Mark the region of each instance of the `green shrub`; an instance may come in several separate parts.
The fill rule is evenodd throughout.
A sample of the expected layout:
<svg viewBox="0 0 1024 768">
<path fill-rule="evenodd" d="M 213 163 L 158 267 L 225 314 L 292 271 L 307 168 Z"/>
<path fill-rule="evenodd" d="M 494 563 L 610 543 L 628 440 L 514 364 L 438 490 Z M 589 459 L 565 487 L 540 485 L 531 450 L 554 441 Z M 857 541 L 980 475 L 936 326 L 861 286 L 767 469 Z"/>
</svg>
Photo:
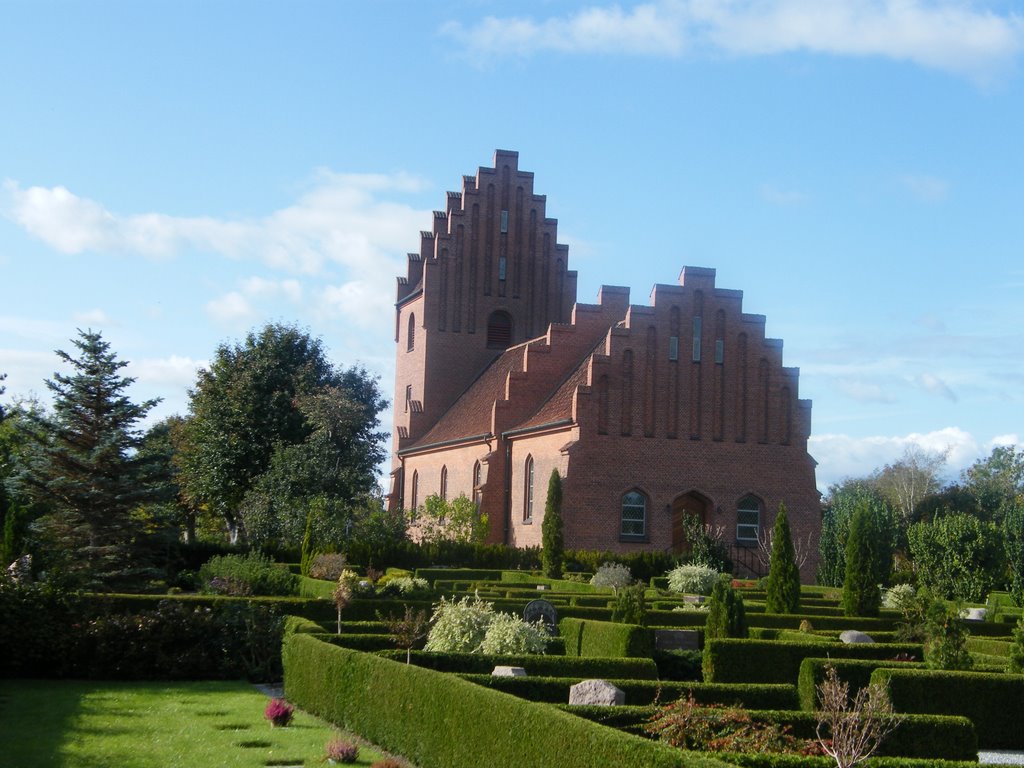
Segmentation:
<svg viewBox="0 0 1024 768">
<path fill-rule="evenodd" d="M 795 561 L 795 554 L 785 505 L 781 503 L 774 523 L 768 580 L 766 590 L 766 611 L 770 613 L 794 614 L 799 610 L 801 588 L 799 570 Z"/>
<path fill-rule="evenodd" d="M 967 514 L 957 513 L 941 516 L 930 522 L 918 522 L 908 529 L 909 548 L 921 583 L 933 589 L 944 598 L 975 602 L 981 601 L 1005 571 L 1005 553 L 999 529 L 995 525 Z"/>
<path fill-rule="evenodd" d="M 809 657 L 804 659 L 800 665 L 797 686 L 801 709 L 808 712 L 814 711 L 818 703 L 818 686 L 825 680 L 827 667 L 834 667 L 840 679 L 848 684 L 850 697 L 855 696 L 858 691 L 868 686 L 874 670 L 882 667 L 909 668 L 924 668 L 923 661 L 896 661 L 892 659 L 842 659 Z"/>
<path fill-rule="evenodd" d="M 968 717 L 974 724 L 981 749 L 1024 749 L 1024 733 L 1019 725 L 1020 713 L 1024 708 L 1024 676 L 992 673 L 895 668 L 879 668 L 872 673 L 871 682 L 886 684 L 892 704 L 898 712 L 943 715 L 958 715 Z"/>
<path fill-rule="evenodd" d="M 624 588 L 633 584 L 635 580 L 632 575 L 628 566 L 620 563 L 615 563 L 607 562 L 598 567 L 590 582 L 592 586 L 600 588 L 609 588 L 616 590 Z"/>
<path fill-rule="evenodd" d="M 211 558 L 198 572 L 205 593 L 235 596 L 247 596 L 252 595 L 275 596 L 294 595 L 297 588 L 297 578 L 286 568 L 275 563 L 267 556 L 256 552 L 244 555 L 230 554 Z"/>
<path fill-rule="evenodd" d="M 482 581 L 501 581 L 503 571 L 490 569 L 473 569 L 433 568 L 427 567 L 416 569 L 415 576 L 424 579 L 433 584 L 439 580 Z"/>
<path fill-rule="evenodd" d="M 566 655 L 571 656 L 602 657 L 650 657 L 653 652 L 653 632 L 639 625 L 621 624 L 610 622 L 578 619 L 567 617 L 559 621 L 559 633 L 566 639 Z"/>
<path fill-rule="evenodd" d="M 714 569 L 702 563 L 681 565 L 668 572 L 667 577 L 668 589 L 680 593 L 703 595 L 709 595 L 719 579 L 720 573 Z"/>
<path fill-rule="evenodd" d="M 834 768 L 835 760 L 828 757 L 813 757 L 766 753 L 719 753 L 715 756 L 741 768 Z M 924 759 L 885 757 L 873 757 L 861 764 L 866 768 L 977 768 L 978 764 L 976 760 L 955 761 L 930 758 Z"/>
<path fill-rule="evenodd" d="M 872 505 L 867 501 L 856 508 L 852 518 L 846 546 L 845 571 L 842 598 L 842 606 L 845 616 L 878 616 L 881 604 L 880 580 L 888 574 L 890 553 L 881 534 Z"/>
<path fill-rule="evenodd" d="M 652 577 L 661 576 L 677 564 L 676 557 L 670 553 L 659 551 L 645 551 L 623 554 L 606 551 L 574 550 L 566 550 L 563 571 L 567 571 L 570 575 L 574 572 L 587 572 L 594 574 L 603 563 L 619 563 L 628 567 L 635 578 L 648 583 Z"/>
<path fill-rule="evenodd" d="M 784 642 L 779 640 L 729 639 L 706 640 L 704 648 L 704 679 L 708 682 L 737 683 L 742 682 L 795 684 L 799 678 L 800 665 L 805 658 L 820 658 L 823 654 L 823 645 L 815 642 Z M 884 660 L 903 653 L 921 658 L 923 648 L 918 644 L 851 644 L 837 643 L 829 646 L 827 652 L 830 658 L 841 659 L 852 658 Z"/>
<path fill-rule="evenodd" d="M 645 587 L 641 584 L 635 584 L 618 591 L 615 598 L 611 616 L 611 622 L 627 624 L 644 625 L 646 621 L 647 611 L 645 597 Z"/>
<path fill-rule="evenodd" d="M 517 616 L 505 613 L 498 613 L 493 616 L 480 645 L 480 652 L 489 655 L 512 654 L 541 654 L 545 652 L 549 637 L 542 621 L 535 624 L 529 624 Z"/>
<path fill-rule="evenodd" d="M 472 674 L 490 674 L 495 666 L 521 666 L 532 676 L 553 677 L 561 676 L 585 678 L 627 678 L 639 680 L 655 680 L 660 678 L 659 669 L 650 658 L 614 658 L 574 657 L 526 654 L 444 654 L 421 651 L 412 651 L 411 664 L 439 671 Z M 388 651 L 378 654 L 387 658 L 405 661 L 406 655 L 404 651 Z"/>
<path fill-rule="evenodd" d="M 453 676 L 331 646 L 297 633 L 284 642 L 285 691 L 288 699 L 304 709 L 337 724 L 342 724 L 376 743 L 400 753 L 424 768 L 463 765 L 518 768 L 526 764 L 535 768 L 591 768 L 598 753 L 606 766 L 644 766 L 648 768 L 717 768 L 725 764 L 702 756 L 688 754 L 583 720 L 549 706 L 507 697 Z M 528 734 L 529 738 L 510 738 L 510 725 L 514 722 L 517 733 Z M 471 735 L 456 735 L 452 728 L 471 728 Z"/>
<path fill-rule="evenodd" d="M 1009 671 L 1017 674 L 1024 672 L 1024 618 L 1018 621 L 1016 628 L 1013 630 L 1013 644 L 1009 650 L 1010 663 L 1009 666 Z"/>
<path fill-rule="evenodd" d="M 562 497 L 561 478 L 557 469 L 553 469 L 549 480 L 546 499 L 544 516 L 542 524 L 542 565 L 544 573 L 547 577 L 556 579 L 561 578 L 564 549 L 563 524 L 561 508 L 562 504 Z"/>
<path fill-rule="evenodd" d="M 745 638 L 748 633 L 745 610 L 743 599 L 736 590 L 732 588 L 727 579 L 718 579 L 714 584 L 708 606 L 708 611 L 704 635 L 705 639 L 728 637 Z"/>
</svg>

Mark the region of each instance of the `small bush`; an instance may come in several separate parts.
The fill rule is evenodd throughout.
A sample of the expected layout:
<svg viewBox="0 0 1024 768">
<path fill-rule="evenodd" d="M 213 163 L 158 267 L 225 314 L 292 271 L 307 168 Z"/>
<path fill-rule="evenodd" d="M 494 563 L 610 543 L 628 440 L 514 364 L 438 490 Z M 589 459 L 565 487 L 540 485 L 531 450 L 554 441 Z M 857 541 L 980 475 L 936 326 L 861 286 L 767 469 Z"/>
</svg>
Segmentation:
<svg viewBox="0 0 1024 768">
<path fill-rule="evenodd" d="M 667 573 L 669 589 L 675 592 L 703 595 L 709 595 L 719 578 L 719 573 L 714 569 L 706 565 L 698 564 L 691 564 L 687 565 L 681 565 Z"/>
<path fill-rule="evenodd" d="M 590 581 L 591 585 L 596 587 L 611 588 L 615 590 L 627 587 L 633 583 L 634 579 L 630 571 L 629 567 L 623 564 L 606 562 L 599 567 Z"/>
<path fill-rule="evenodd" d="M 549 637 L 542 622 L 530 624 L 515 616 L 505 613 L 495 613 L 491 619 L 479 648 L 481 653 L 494 655 L 509 654 L 544 654 Z"/>
<path fill-rule="evenodd" d="M 294 707 L 282 699 L 274 698 L 269 701 L 265 708 L 264 713 L 265 718 L 270 721 L 273 727 L 284 727 L 290 724 L 294 714 Z"/>
<path fill-rule="evenodd" d="M 705 626 L 705 639 L 728 637 L 743 638 L 747 636 L 748 632 L 743 598 L 730 585 L 727 579 L 722 578 L 717 580 L 713 587 L 708 605 L 708 614 Z"/>
<path fill-rule="evenodd" d="M 645 598 L 645 587 L 641 584 L 635 584 L 621 590 L 617 593 L 612 612 L 611 621 L 618 623 L 642 625 L 646 623 L 647 610 Z"/>
<path fill-rule="evenodd" d="M 283 596 L 295 594 L 297 581 L 295 576 L 285 568 L 276 564 L 268 557 L 259 553 L 250 553 L 246 555 L 226 555 L 213 557 L 200 569 L 199 578 L 205 593 L 238 596 L 260 595 L 271 596 Z"/>
<path fill-rule="evenodd" d="M 898 584 L 884 591 L 882 597 L 882 607 L 886 609 L 899 611 L 902 613 L 907 606 L 912 603 L 916 595 L 916 591 L 911 584 L 904 583 Z"/>
<path fill-rule="evenodd" d="M 311 578 L 324 580 L 335 581 L 345 569 L 347 565 L 347 560 L 345 555 L 340 553 L 325 553 L 315 555 L 308 574 Z"/>
<path fill-rule="evenodd" d="M 411 599 L 421 599 L 430 595 L 431 589 L 429 582 L 423 578 L 408 576 L 400 576 L 386 580 L 380 591 L 381 596 L 393 596 Z"/>
<path fill-rule="evenodd" d="M 436 606 L 431 620 L 433 625 L 428 636 L 425 650 L 447 653 L 478 653 L 494 614 L 493 604 L 475 597 L 471 600 L 468 596 L 458 601 L 442 598 Z"/>
<path fill-rule="evenodd" d="M 339 739 L 333 739 L 325 744 L 325 757 L 338 763 L 347 764 L 355 763 L 358 759 L 359 751 L 359 746 L 347 740 Z"/>
</svg>

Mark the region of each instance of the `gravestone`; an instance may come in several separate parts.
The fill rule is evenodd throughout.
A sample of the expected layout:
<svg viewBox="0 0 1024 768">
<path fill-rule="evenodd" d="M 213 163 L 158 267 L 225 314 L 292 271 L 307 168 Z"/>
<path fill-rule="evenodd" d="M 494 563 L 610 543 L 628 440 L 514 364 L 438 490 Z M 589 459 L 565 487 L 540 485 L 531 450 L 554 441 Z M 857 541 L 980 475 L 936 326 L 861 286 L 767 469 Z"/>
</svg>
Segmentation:
<svg viewBox="0 0 1024 768">
<path fill-rule="evenodd" d="M 570 687 L 569 705 L 589 705 L 608 706 L 623 705 L 625 701 L 625 692 L 608 682 L 603 680 L 592 679 L 583 681 Z"/>
<path fill-rule="evenodd" d="M 526 677 L 527 675 L 525 668 L 512 666 L 495 666 L 491 674 L 492 676 L 505 677 Z"/>
<path fill-rule="evenodd" d="M 842 642 L 849 644 L 859 644 L 874 643 L 875 641 L 868 634 L 854 630 L 846 630 L 841 633 L 839 637 Z"/>
<path fill-rule="evenodd" d="M 699 632 L 695 630 L 657 629 L 655 633 L 655 648 L 660 651 L 683 650 L 699 650 Z"/>
<path fill-rule="evenodd" d="M 558 616 L 557 611 L 553 605 L 546 600 L 541 599 L 537 599 L 529 602 L 524 609 L 523 614 L 523 618 L 527 623 L 534 624 L 538 621 L 542 621 L 549 635 L 553 636 L 558 636 Z"/>
</svg>

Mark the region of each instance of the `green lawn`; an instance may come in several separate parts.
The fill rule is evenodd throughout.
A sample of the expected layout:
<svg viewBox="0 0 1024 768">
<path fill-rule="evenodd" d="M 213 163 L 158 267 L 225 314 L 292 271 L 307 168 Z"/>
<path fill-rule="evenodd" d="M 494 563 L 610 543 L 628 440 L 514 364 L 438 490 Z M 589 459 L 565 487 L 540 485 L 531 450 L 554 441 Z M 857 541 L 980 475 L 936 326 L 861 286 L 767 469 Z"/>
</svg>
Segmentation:
<svg viewBox="0 0 1024 768">
<path fill-rule="evenodd" d="M 0 768 L 218 768 L 280 766 L 324 766 L 324 743 L 338 734 L 330 725 L 298 710 L 289 728 L 272 728 L 262 714 L 268 698 L 243 682 L 178 682 L 0 681 Z M 380 753 L 364 745 L 357 766 L 368 766 L 382 757 Z"/>
</svg>

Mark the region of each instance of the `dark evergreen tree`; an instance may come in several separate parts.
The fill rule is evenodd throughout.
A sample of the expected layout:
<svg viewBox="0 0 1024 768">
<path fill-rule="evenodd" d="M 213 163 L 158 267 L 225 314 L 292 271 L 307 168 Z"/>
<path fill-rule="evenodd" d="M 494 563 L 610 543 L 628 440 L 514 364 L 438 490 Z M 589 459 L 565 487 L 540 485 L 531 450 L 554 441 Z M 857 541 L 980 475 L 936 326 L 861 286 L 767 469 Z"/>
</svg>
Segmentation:
<svg viewBox="0 0 1024 768">
<path fill-rule="evenodd" d="M 137 425 L 159 401 L 151 400 L 135 405 L 125 392 L 135 380 L 120 374 L 127 362 L 119 361 L 99 332 L 83 331 L 73 340 L 78 356 L 57 350 L 57 356 L 73 370 L 69 375 L 57 373 L 46 383 L 53 396 L 52 414 L 28 411 L 30 449 L 25 466 L 16 478 L 20 486 L 50 508 L 38 522 L 50 545 L 67 559 L 68 568 L 84 577 L 89 587 L 110 588 L 141 574 L 142 565 L 135 556 L 140 531 L 131 513 L 141 504 L 159 497 L 166 489 L 162 478 L 151 473 L 151 463 L 135 454 L 142 439 Z"/>
<path fill-rule="evenodd" d="M 888 570 L 887 558 L 888 554 L 876 515 L 870 504 L 862 503 L 853 514 L 845 554 L 845 576 L 843 586 L 842 605 L 845 616 L 878 616 L 881 604 L 880 577 L 885 578 L 881 571 Z"/>
<path fill-rule="evenodd" d="M 549 480 L 542 531 L 542 565 L 545 575 L 550 578 L 561 578 L 564 555 L 563 521 L 561 512 L 562 498 L 561 479 L 557 470 L 553 470 Z"/>
<path fill-rule="evenodd" d="M 800 574 L 795 559 L 795 553 L 785 505 L 781 503 L 774 526 L 768 578 L 766 602 L 766 613 L 796 613 L 799 607 L 800 597 Z"/>
<path fill-rule="evenodd" d="M 748 633 L 743 598 L 730 584 L 727 576 L 718 580 L 713 587 L 708 604 L 708 614 L 705 626 L 705 643 L 708 639 L 717 638 L 746 638 Z"/>
</svg>

